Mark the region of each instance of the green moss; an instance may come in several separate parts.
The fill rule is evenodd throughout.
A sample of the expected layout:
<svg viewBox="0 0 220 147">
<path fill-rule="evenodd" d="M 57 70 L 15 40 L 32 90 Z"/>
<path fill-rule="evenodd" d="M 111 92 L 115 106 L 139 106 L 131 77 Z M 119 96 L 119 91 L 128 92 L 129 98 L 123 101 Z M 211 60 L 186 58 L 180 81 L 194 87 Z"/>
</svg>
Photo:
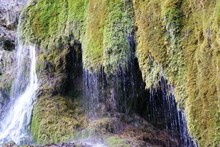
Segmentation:
<svg viewBox="0 0 220 147">
<path fill-rule="evenodd" d="M 220 24 L 220 1 L 218 0 L 217 1 L 216 7 L 216 11 L 217 15 L 216 13 L 217 17 L 218 25 Z"/>
<path fill-rule="evenodd" d="M 119 131 L 115 129 L 119 129 L 115 126 L 119 125 L 115 123 L 118 123 L 115 118 L 105 117 L 94 120 L 90 120 L 89 125 L 87 128 L 81 131 L 76 133 L 74 137 L 75 140 L 79 140 L 91 138 L 97 137 L 104 138 L 108 135 L 113 135 L 112 132 L 117 131 Z"/>
<path fill-rule="evenodd" d="M 187 65 L 188 69 L 186 74 L 188 79 L 191 79 L 187 81 L 188 92 L 189 96 L 186 102 L 186 108 L 188 115 L 188 122 L 190 130 L 194 136 L 199 139 L 200 146 L 215 146 L 220 143 L 215 141 L 219 138 L 217 129 L 220 125 L 217 121 L 219 119 L 217 115 L 219 111 L 219 105 L 218 107 L 219 98 L 217 90 L 219 85 L 216 83 L 217 69 L 217 65 L 216 58 L 217 60 L 216 52 L 219 48 L 216 43 L 217 31 L 218 26 L 217 22 L 211 23 L 216 18 L 215 7 L 216 3 L 201 1 L 198 5 L 200 8 L 200 10 L 194 10 L 191 16 L 185 24 L 185 30 L 188 25 L 192 27 L 191 33 L 187 39 L 183 42 L 185 46 L 189 47 L 189 50 L 187 50 L 188 60 Z M 202 13 L 207 15 L 201 15 Z M 185 7 L 187 4 L 185 2 Z M 184 12 L 187 14 L 189 12 Z"/>
<path fill-rule="evenodd" d="M 108 73 L 116 73 L 120 66 L 124 69 L 126 70 L 126 67 L 131 57 L 132 53 L 131 54 L 132 49 L 129 41 L 134 41 L 132 40 L 131 40 L 133 36 L 132 32 L 134 31 L 133 24 L 134 26 L 134 14 L 133 10 L 132 3 L 128 1 L 116 0 L 114 1 L 109 1 L 108 4 L 108 10 L 109 14 L 106 23 L 104 31 L 104 42 L 103 40 L 104 48 L 104 59 L 103 66 L 105 67 L 105 71 Z"/>
<path fill-rule="evenodd" d="M 130 147 L 130 146 L 125 139 L 115 136 L 113 136 L 106 139 L 106 141 L 108 146 L 111 147 Z"/>
<path fill-rule="evenodd" d="M 34 110 L 33 117 L 31 125 L 31 130 L 34 138 L 37 143 L 41 144 L 52 143 L 56 143 L 63 142 L 67 141 L 73 137 L 76 131 L 78 131 L 86 126 L 86 119 L 82 110 L 81 106 L 79 105 L 80 103 L 75 100 L 73 105 L 70 99 L 68 99 L 61 97 L 52 97 L 46 96 L 41 98 L 40 98 L 37 103 Z"/>
<path fill-rule="evenodd" d="M 107 1 L 105 0 L 99 0 L 97 1 L 90 1 L 88 6 L 86 24 L 86 30 L 85 37 L 83 43 L 84 48 L 83 57 L 83 61 L 84 67 L 92 71 L 96 71 L 100 69 L 102 65 L 103 59 L 103 31 L 106 18 L 107 14 Z"/>
<path fill-rule="evenodd" d="M 131 53 L 131 47 L 129 46 L 129 42 L 128 38 L 131 34 L 133 30 L 133 15 L 132 3 L 128 1 L 116 0 L 112 1 L 108 1 L 99 1 L 93 2 L 92 0 L 89 4 L 88 11 L 87 10 L 88 15 L 86 23 L 86 32 L 85 36 L 83 57 L 84 67 L 92 71 L 96 71 L 103 67 L 105 68 L 106 73 L 115 73 L 119 68 L 119 66 L 126 67 L 130 58 Z"/>
<path fill-rule="evenodd" d="M 192 135 L 198 139 L 200 146 L 215 146 L 219 144 L 219 110 L 219 83 L 218 79 L 219 53 L 219 34 L 218 16 L 218 3 L 207 1 L 191 1 L 169 0 L 163 1 L 158 0 L 156 1 L 144 1 L 138 2 L 133 1 L 136 15 L 136 23 L 138 27 L 137 36 L 138 46 L 137 51 L 137 55 L 144 79 L 147 83 L 147 88 L 150 88 L 156 85 L 160 76 L 164 76 L 175 89 L 174 94 L 180 106 L 182 106 L 187 114 L 188 127 Z"/>
<path fill-rule="evenodd" d="M 176 99 L 179 104 L 179 105 L 183 106 L 185 102 L 185 97 L 187 97 L 185 90 L 186 85 L 185 87 L 184 83 L 186 74 L 186 68 L 185 64 L 186 64 L 184 49 L 183 49 L 181 40 L 182 36 L 181 31 L 182 33 L 183 23 L 183 13 L 181 7 L 182 1 L 180 0 L 167 0 L 165 3 L 164 7 L 165 17 L 164 24 L 166 28 L 167 34 L 166 39 L 168 43 L 167 46 L 167 61 L 162 64 L 165 65 L 165 70 L 167 77 L 167 78 L 172 85 L 175 85 L 175 90 L 176 96 L 175 94 Z"/>
<path fill-rule="evenodd" d="M 76 35 L 75 37 L 79 40 L 81 33 L 75 31 L 80 31 L 79 28 L 82 29 L 84 18 L 84 13 L 86 6 L 88 2 L 85 0 L 70 0 L 72 1 L 64 0 L 57 0 L 53 1 L 45 0 L 40 0 L 38 1 L 32 0 L 22 14 L 23 21 L 21 23 L 22 32 L 25 36 L 24 40 L 28 42 L 40 44 L 42 48 L 49 49 L 54 49 L 54 47 L 58 48 L 62 45 L 66 45 L 65 38 L 69 36 L 74 30 Z"/>
<path fill-rule="evenodd" d="M 162 63 L 164 63 L 167 59 L 167 55 L 166 46 L 167 42 L 165 39 L 165 32 L 163 24 L 163 18 L 161 18 L 161 1 L 159 0 L 155 0 L 157 1 L 147 1 L 149 2 L 144 1 L 136 2 L 134 0 L 135 20 L 136 24 L 138 28 L 136 35 L 137 45 L 136 56 L 137 54 L 139 65 L 142 71 L 142 76 L 146 83 L 146 88 L 150 88 L 154 86 L 155 85 L 157 85 L 163 74 Z"/>
<path fill-rule="evenodd" d="M 125 1 L 121 0 L 111 1 L 104 0 L 94 1 L 81 0 L 79 1 L 57 0 L 52 2 L 48 0 L 41 0 L 39 1 L 32 1 L 28 7 L 24 11 L 22 16 L 23 20 L 21 23 L 22 32 L 25 37 L 23 41 L 40 44 L 40 47 L 47 49 L 43 52 L 50 52 L 56 50 L 61 50 L 67 47 L 72 41 L 68 39 L 70 35 L 74 35 L 75 40 L 81 41 L 83 49 L 83 63 L 85 68 L 91 71 L 98 71 L 101 67 L 105 67 L 105 72 L 115 72 L 118 70 L 119 66 L 126 67 L 131 55 L 131 49 L 128 37 L 132 37 L 133 28 L 134 20 L 133 22 L 134 14 L 131 1 Z"/>
<path fill-rule="evenodd" d="M 185 63 L 184 59 L 184 55 L 181 43 L 181 31 L 183 24 L 182 19 L 181 0 L 171 0 L 161 1 L 157 0 L 157 1 L 140 2 L 136 2 L 134 6 L 135 10 L 136 18 L 136 23 L 138 27 L 137 36 L 138 45 L 137 48 L 137 55 L 139 62 L 139 64 L 142 70 L 143 78 L 145 79 L 147 88 L 150 88 L 156 85 L 161 78 L 161 76 L 165 76 L 171 84 L 176 86 L 176 97 L 179 103 L 183 103 L 181 97 L 185 97 L 184 92 L 183 93 L 184 87 L 183 82 L 180 82 L 184 79 L 184 73 L 185 69 L 184 65 Z"/>
</svg>

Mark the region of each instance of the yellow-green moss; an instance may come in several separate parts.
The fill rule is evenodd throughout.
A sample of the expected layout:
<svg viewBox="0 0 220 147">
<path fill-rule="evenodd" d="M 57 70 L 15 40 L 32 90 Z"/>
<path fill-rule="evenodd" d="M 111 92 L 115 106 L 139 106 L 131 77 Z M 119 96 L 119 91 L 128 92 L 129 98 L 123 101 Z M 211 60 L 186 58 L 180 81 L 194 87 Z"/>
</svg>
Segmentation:
<svg viewBox="0 0 220 147">
<path fill-rule="evenodd" d="M 79 39 L 81 35 L 83 35 L 83 27 L 84 16 L 87 5 L 87 0 L 57 0 L 53 1 L 47 0 L 32 0 L 29 4 L 24 10 L 22 14 L 21 29 L 22 33 L 25 37 L 24 40 L 28 42 L 40 44 L 42 48 L 49 49 L 54 49 L 54 47 L 60 48 L 62 44 L 63 45 L 67 44 L 65 38 L 74 32 L 76 39 Z"/>
<path fill-rule="evenodd" d="M 185 110 L 189 129 L 192 135 L 198 139 L 200 146 L 215 146 L 220 144 L 219 131 L 220 126 L 219 119 L 219 113 L 220 109 L 219 104 L 219 82 L 218 78 L 219 54 L 219 26 L 218 22 L 219 16 L 219 2 L 213 1 L 207 1 L 203 0 L 195 1 L 168 0 L 164 1 L 160 0 L 150 1 L 134 1 L 133 0 L 136 18 L 136 25 L 138 26 L 137 37 L 138 44 L 137 55 L 144 79 L 147 83 L 147 88 L 150 88 L 156 84 L 160 76 L 164 76 L 175 89 L 174 93 L 177 101 Z"/>
<path fill-rule="evenodd" d="M 78 100 L 75 100 L 74 103 L 69 99 L 62 97 L 57 96 L 57 97 L 44 96 L 39 99 L 34 109 L 33 118 L 31 126 L 31 130 L 34 138 L 36 142 L 41 144 L 52 143 L 56 143 L 63 142 L 67 141 L 73 137 L 75 133 L 85 127 L 87 123 L 86 118 Z"/>
<path fill-rule="evenodd" d="M 137 26 L 136 38 L 137 44 L 137 48 L 136 53 L 143 78 L 146 83 L 146 88 L 151 88 L 157 85 L 162 76 L 166 78 L 170 84 L 174 86 L 174 94 L 179 105 L 185 109 L 189 128 L 192 135 L 197 138 L 201 146 L 215 146 L 220 144 L 220 80 L 219 76 L 220 62 L 220 49 L 219 51 L 220 41 L 219 23 L 220 13 L 220 4 L 219 0 L 215 1 L 201 0 L 135 0 L 131 1 L 127 0 L 60 0 L 32 0 L 30 4 L 24 11 L 22 15 L 21 28 L 27 42 L 40 44 L 43 49 L 42 60 L 47 60 L 53 62 L 57 71 L 62 70 L 62 66 L 59 66 L 59 60 L 63 58 L 68 51 L 70 40 L 69 36 L 73 34 L 74 38 L 82 43 L 83 57 L 84 68 L 93 71 L 98 71 L 102 66 L 107 73 L 116 72 L 121 65 L 125 69 L 131 55 L 131 49 L 129 45 L 128 38 L 134 29 L 133 24 Z"/>
<path fill-rule="evenodd" d="M 83 61 L 84 67 L 88 69 L 93 71 L 97 71 L 101 68 L 103 60 L 103 33 L 105 22 L 107 15 L 107 0 L 91 0 L 88 5 L 87 15 L 86 24 L 86 30 L 85 37 L 83 43 Z"/>
<path fill-rule="evenodd" d="M 21 29 L 25 37 L 22 39 L 27 42 L 36 43 L 49 52 L 56 50 L 62 50 L 70 43 L 69 36 L 73 35 L 75 40 L 82 42 L 83 52 L 83 64 L 85 68 L 91 71 L 98 71 L 101 67 L 105 67 L 105 72 L 116 72 L 119 66 L 125 67 L 129 60 L 131 52 L 129 41 L 129 35 L 132 35 L 134 20 L 133 22 L 134 15 L 131 1 L 117 0 L 108 1 L 106 0 L 90 0 L 92 1 L 84 0 L 77 1 L 63 0 L 57 0 L 53 1 L 45 0 L 41 0 L 37 1 L 33 0 L 22 14 Z"/>
<path fill-rule="evenodd" d="M 138 28 L 138 30 L 136 34 L 137 45 L 137 49 L 136 54 L 138 58 L 139 65 L 142 71 L 142 75 L 146 83 L 146 88 L 150 88 L 158 83 L 158 82 L 163 74 L 162 67 L 162 63 L 166 61 L 166 54 L 167 54 L 165 45 L 167 44 L 166 40 L 165 39 L 165 32 L 163 24 L 163 20 L 160 13 L 161 11 L 161 1 L 159 0 L 155 0 L 157 1 L 133 1 L 134 5 L 136 24 Z"/>
<path fill-rule="evenodd" d="M 118 0 L 112 0 L 110 1 L 104 0 L 96 1 L 90 1 L 87 12 L 88 14 L 86 24 L 86 32 L 83 45 L 84 46 L 83 59 L 84 67 L 92 71 L 100 70 L 101 67 L 104 67 L 107 73 L 115 73 L 119 68 L 119 66 L 126 67 L 130 58 L 131 50 L 128 38 L 131 34 L 133 30 L 133 15 L 132 3 L 128 1 Z"/>
<path fill-rule="evenodd" d="M 126 142 L 128 141 L 124 139 L 117 136 L 112 136 L 114 137 L 110 137 L 106 139 L 107 145 L 110 147 L 129 147 L 132 146 L 128 144 L 130 143 Z"/>
<path fill-rule="evenodd" d="M 105 67 L 105 71 L 108 73 L 116 73 L 119 68 L 119 66 L 126 70 L 127 64 L 128 64 L 132 54 L 132 49 L 129 41 L 134 41 L 132 40 L 133 34 L 134 28 L 134 13 L 132 5 L 132 3 L 128 1 L 116 0 L 112 1 L 109 1 L 108 4 L 108 19 L 107 17 L 104 33 L 104 42 L 103 40 L 104 48 L 104 61 L 103 66 Z"/>
</svg>

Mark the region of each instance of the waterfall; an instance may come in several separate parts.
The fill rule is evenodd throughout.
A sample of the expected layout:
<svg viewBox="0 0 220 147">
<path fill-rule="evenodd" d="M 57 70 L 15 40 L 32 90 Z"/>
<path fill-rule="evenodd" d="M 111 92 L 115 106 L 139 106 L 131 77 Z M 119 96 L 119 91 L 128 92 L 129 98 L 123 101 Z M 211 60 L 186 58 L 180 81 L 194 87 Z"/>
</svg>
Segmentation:
<svg viewBox="0 0 220 147">
<path fill-rule="evenodd" d="M 187 122 L 185 117 L 184 110 L 179 110 L 178 107 L 177 103 L 173 94 L 174 92 L 173 87 L 168 84 L 166 79 L 165 78 L 161 78 L 160 82 L 158 87 L 150 90 L 149 92 L 149 96 L 147 98 L 147 102 L 148 102 L 146 107 L 147 109 L 147 114 L 149 114 L 145 118 L 155 126 L 158 128 L 162 129 L 167 130 L 173 135 L 171 136 L 176 136 L 178 133 L 178 137 L 180 142 L 179 146 L 182 147 L 198 147 L 197 142 L 189 133 L 187 126 Z"/>
<path fill-rule="evenodd" d="M 21 144 L 26 143 L 31 141 L 30 135 L 29 134 L 31 118 L 33 106 L 35 99 L 35 93 L 38 87 L 38 82 L 36 72 L 36 58 L 35 47 L 30 45 L 29 46 L 25 46 L 19 43 L 17 51 L 17 74 L 13 84 L 12 90 L 11 101 L 8 111 L 3 115 L 3 117 L 0 122 L 0 144 L 2 144 L 11 141 L 15 142 L 17 144 Z"/>
</svg>

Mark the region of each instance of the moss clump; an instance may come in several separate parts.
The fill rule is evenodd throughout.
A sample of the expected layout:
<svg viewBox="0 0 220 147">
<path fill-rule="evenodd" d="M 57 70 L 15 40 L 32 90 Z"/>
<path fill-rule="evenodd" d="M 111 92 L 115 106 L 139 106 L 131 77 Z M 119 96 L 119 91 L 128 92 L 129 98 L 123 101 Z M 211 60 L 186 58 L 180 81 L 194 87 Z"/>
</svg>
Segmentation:
<svg viewBox="0 0 220 147">
<path fill-rule="evenodd" d="M 110 135 L 114 135 L 113 132 L 118 132 L 120 127 L 121 122 L 115 118 L 109 118 L 106 117 L 102 118 L 90 121 L 88 127 L 81 131 L 75 134 L 74 139 L 76 140 L 80 140 L 92 138 L 96 137 L 101 138 L 106 138 L 106 136 Z"/>
<path fill-rule="evenodd" d="M 86 24 L 85 29 L 86 27 L 85 37 L 83 43 L 83 49 L 84 47 L 83 56 L 83 61 L 84 67 L 90 70 L 91 71 L 97 71 L 101 68 L 103 60 L 103 33 L 105 22 L 107 15 L 107 8 L 108 8 L 107 4 L 107 0 L 93 0 L 89 2 L 88 7 L 87 13 Z"/>
<path fill-rule="evenodd" d="M 179 104 L 179 105 L 183 106 L 185 102 L 185 97 L 187 97 L 185 90 L 186 85 L 184 85 L 184 81 L 186 76 L 186 68 L 185 64 L 186 64 L 184 49 L 183 49 L 181 40 L 182 36 L 181 31 L 182 33 L 183 23 L 183 13 L 181 8 L 182 2 L 182 0 L 167 0 L 164 5 L 164 25 L 166 29 L 167 55 L 167 60 L 162 64 L 164 65 L 167 78 L 172 85 L 175 85 L 175 94 L 176 99 Z"/>
<path fill-rule="evenodd" d="M 105 71 L 108 73 L 116 73 L 120 66 L 124 69 L 126 69 L 127 65 L 128 65 L 132 55 L 133 49 L 131 45 L 133 40 L 132 41 L 133 37 L 134 27 L 133 29 L 134 21 L 134 15 L 133 6 L 131 2 L 127 1 L 116 0 L 114 1 L 109 1 L 108 4 L 108 10 L 109 12 L 104 31 L 104 42 L 103 40 L 104 48 L 104 61 L 103 66 L 105 67 Z"/>
<path fill-rule="evenodd" d="M 165 32 L 163 24 L 163 20 L 160 13 L 161 11 L 161 1 L 159 0 L 155 0 L 157 1 L 133 1 L 134 5 L 135 15 L 135 22 L 138 28 L 136 35 L 137 45 L 136 56 L 137 54 L 139 65 L 142 71 L 142 76 L 146 83 L 146 88 L 150 88 L 158 83 L 161 78 L 162 74 L 163 76 L 162 63 L 166 62 L 167 56 L 166 47 Z"/>
<path fill-rule="evenodd" d="M 88 2 L 85 0 L 57 0 L 53 1 L 47 0 L 43 0 L 35 1 L 37 0 L 32 0 L 29 4 L 24 10 L 22 14 L 22 19 L 20 27 L 20 32 L 21 30 L 24 35 L 23 41 L 40 44 L 42 48 L 54 50 L 54 47 L 60 48 L 61 45 L 66 45 L 65 38 L 74 32 L 76 39 L 80 39 L 80 36 L 84 33 L 78 32 L 83 30 L 84 12 L 86 8 Z"/>
<path fill-rule="evenodd" d="M 110 147 L 130 147 L 130 146 L 127 142 L 127 140 L 116 136 L 113 136 L 106 139 L 107 146 L 108 145 Z"/>
<path fill-rule="evenodd" d="M 138 26 L 137 37 L 136 37 L 138 42 L 137 49 L 137 55 L 142 72 L 144 78 L 146 83 L 146 88 L 150 88 L 157 85 L 162 76 L 166 77 L 172 85 L 176 85 L 176 95 L 177 101 L 182 103 L 182 97 L 185 97 L 183 90 L 184 90 L 182 79 L 186 79 L 184 77 L 185 66 L 184 68 L 185 61 L 183 60 L 184 52 L 182 48 L 181 41 L 181 30 L 183 26 L 182 18 L 181 1 L 179 0 L 168 0 L 164 1 L 156 0 L 158 1 L 140 2 L 134 2 L 134 5 L 136 17 L 136 25 Z"/>
<path fill-rule="evenodd" d="M 133 26 L 134 23 L 133 18 L 134 17 L 132 4 L 131 1 L 115 0 L 111 1 L 101 0 L 99 1 L 91 1 L 89 4 L 87 13 L 88 13 L 86 24 L 86 32 L 84 41 L 83 46 L 84 44 L 83 62 L 85 68 L 91 71 L 96 71 L 103 67 L 105 68 L 105 73 L 113 73 L 118 72 L 119 66 L 126 67 L 130 58 L 131 52 L 132 51 L 128 37 L 132 36 Z"/>
<path fill-rule="evenodd" d="M 75 133 L 85 127 L 87 123 L 86 118 L 80 104 L 77 100 L 74 100 L 74 103 L 69 99 L 62 97 L 57 96 L 57 97 L 44 96 L 39 99 L 34 109 L 33 117 L 31 126 L 31 130 L 34 138 L 37 143 L 41 144 L 52 143 L 56 143 L 63 142 L 67 141 L 73 137 Z"/>
</svg>

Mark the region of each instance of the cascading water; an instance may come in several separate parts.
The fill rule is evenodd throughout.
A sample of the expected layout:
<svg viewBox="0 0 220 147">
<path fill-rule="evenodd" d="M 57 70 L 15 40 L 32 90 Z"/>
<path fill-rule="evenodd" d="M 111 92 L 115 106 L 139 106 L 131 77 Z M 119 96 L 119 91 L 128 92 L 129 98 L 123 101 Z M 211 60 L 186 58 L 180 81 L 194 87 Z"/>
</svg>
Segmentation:
<svg viewBox="0 0 220 147">
<path fill-rule="evenodd" d="M 158 88 L 152 89 L 149 92 L 147 99 L 148 103 L 147 104 L 146 109 L 147 114 L 145 118 L 155 126 L 159 128 L 164 129 L 170 131 L 172 135 L 174 135 L 178 134 L 180 143 L 179 146 L 182 147 L 197 147 L 197 141 L 193 138 L 190 135 L 188 131 L 187 124 L 183 110 L 178 110 L 174 95 L 173 94 L 173 87 L 169 85 L 165 79 L 166 78 L 162 78 L 160 81 L 159 85 L 160 85 Z"/>
<path fill-rule="evenodd" d="M 20 44 L 18 45 L 17 56 L 17 74 L 14 82 L 13 85 L 11 101 L 9 110 L 3 116 L 0 123 L 0 144 L 7 143 L 5 142 L 13 141 L 17 144 L 21 144 L 25 142 L 30 142 L 31 140 L 29 133 L 28 135 L 29 126 L 30 128 L 31 117 L 33 106 L 35 99 L 35 93 L 38 87 L 38 82 L 36 72 L 36 60 L 35 47 L 33 46 L 25 46 Z"/>
<path fill-rule="evenodd" d="M 83 74 L 84 88 L 83 86 L 84 93 L 85 105 L 90 118 L 95 119 L 102 117 L 111 116 L 115 116 L 118 112 L 127 114 L 126 116 L 133 113 L 137 113 L 148 121 L 156 127 L 162 130 L 166 130 L 173 137 L 178 139 L 178 146 L 183 147 L 198 147 L 196 140 L 190 136 L 184 114 L 181 110 L 178 110 L 177 104 L 174 97 L 173 92 L 173 87 L 169 86 L 165 78 L 162 78 L 160 82 L 158 87 L 148 90 L 145 89 L 145 84 L 142 78 L 140 68 L 139 70 L 138 62 L 135 56 L 135 43 L 134 38 L 128 37 L 130 42 L 131 52 L 130 61 L 128 65 L 128 69 L 126 70 L 120 67 L 118 72 L 114 75 L 109 75 L 104 72 L 104 69 L 101 69 L 99 73 L 95 73 L 91 74 L 89 71 L 84 71 Z"/>
</svg>

